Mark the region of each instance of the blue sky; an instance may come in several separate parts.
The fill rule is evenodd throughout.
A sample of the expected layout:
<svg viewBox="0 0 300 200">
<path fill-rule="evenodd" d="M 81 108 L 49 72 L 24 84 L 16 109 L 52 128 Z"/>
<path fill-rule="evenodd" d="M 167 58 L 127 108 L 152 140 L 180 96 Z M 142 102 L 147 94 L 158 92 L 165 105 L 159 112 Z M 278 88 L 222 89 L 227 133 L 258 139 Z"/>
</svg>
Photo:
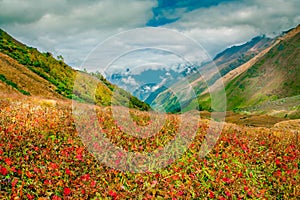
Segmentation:
<svg viewBox="0 0 300 200">
<path fill-rule="evenodd" d="M 21 41 L 42 51 L 49 51 L 57 55 L 63 55 L 67 63 L 74 67 L 79 66 L 91 50 L 97 45 L 113 35 L 121 32 L 144 27 L 160 27 L 175 30 L 193 39 L 202 45 L 211 57 L 230 46 L 243 43 L 258 35 L 265 34 L 269 36 L 273 36 L 300 24 L 300 7 L 299 0 L 180 0 L 170 1 L 164 0 L 81 0 L 0 0 L 0 27 Z M 151 34 L 144 37 L 151 37 Z"/>
<path fill-rule="evenodd" d="M 232 1 L 237 1 L 235 0 L 183 0 L 158 0 L 157 3 L 157 7 L 156 5 L 153 9 L 152 7 L 153 17 L 145 24 L 148 26 L 152 26 L 157 27 L 162 26 L 166 24 L 175 22 L 181 18 L 184 14 L 201 8 L 208 8 L 212 6 L 216 6 L 221 3 Z"/>
</svg>

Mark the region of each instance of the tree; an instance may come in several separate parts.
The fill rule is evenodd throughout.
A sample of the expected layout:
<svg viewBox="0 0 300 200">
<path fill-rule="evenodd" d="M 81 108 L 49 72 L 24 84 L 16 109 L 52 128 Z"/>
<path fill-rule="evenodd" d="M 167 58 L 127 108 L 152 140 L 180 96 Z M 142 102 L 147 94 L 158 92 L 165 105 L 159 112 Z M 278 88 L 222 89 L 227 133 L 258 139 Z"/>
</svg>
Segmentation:
<svg viewBox="0 0 300 200">
<path fill-rule="evenodd" d="M 62 55 L 58 55 L 57 58 L 59 61 L 64 61 L 64 59 Z"/>
</svg>

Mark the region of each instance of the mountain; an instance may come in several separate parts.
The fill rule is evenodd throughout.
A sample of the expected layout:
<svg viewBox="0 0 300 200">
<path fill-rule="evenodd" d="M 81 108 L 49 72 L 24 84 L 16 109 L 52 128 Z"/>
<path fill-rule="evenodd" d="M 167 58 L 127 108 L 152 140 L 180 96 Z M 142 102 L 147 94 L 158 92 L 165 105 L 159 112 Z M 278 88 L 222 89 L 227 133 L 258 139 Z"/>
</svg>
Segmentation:
<svg viewBox="0 0 300 200">
<path fill-rule="evenodd" d="M 139 99 L 151 105 L 153 100 L 162 92 L 166 90 L 170 86 L 180 81 L 184 78 L 193 74 L 196 74 L 197 72 L 196 66 L 191 66 L 181 63 L 168 68 L 158 67 L 153 64 L 152 68 L 151 66 L 140 68 L 134 68 L 131 70 L 128 68 L 122 72 L 114 73 L 110 74 L 106 74 L 107 78 L 111 83 L 115 84 L 129 92 L 135 96 Z"/>
<path fill-rule="evenodd" d="M 210 90 L 220 92 L 218 85 L 220 82 L 224 83 L 225 87 L 227 106 L 227 110 L 233 110 L 237 111 L 261 114 L 262 113 L 280 117 L 296 118 L 300 118 L 300 109 L 299 105 L 300 93 L 300 84 L 299 80 L 300 74 L 300 59 L 300 26 L 285 32 L 274 40 L 271 45 L 260 52 L 247 62 L 237 67 L 221 77 L 210 86 Z M 199 94 L 198 101 L 201 107 L 206 109 L 210 107 L 211 98 L 207 89 Z"/>
<path fill-rule="evenodd" d="M 299 26 L 291 30 L 278 38 L 276 42 L 268 52 L 267 52 L 251 66 L 226 84 L 226 89 L 228 104 L 228 109 L 244 109 L 248 107 L 255 106 L 268 102 L 285 98 L 285 99 L 294 97 L 300 95 L 300 83 L 299 79 L 300 75 L 300 24 Z M 295 106 L 299 106 L 299 102 L 295 102 Z"/>
<path fill-rule="evenodd" d="M 300 31 L 298 26 L 273 39 L 263 36 L 259 36 L 244 44 L 231 47 L 216 55 L 212 62 L 203 63 L 198 66 L 189 66 L 184 63 L 169 69 L 151 66 L 139 72 L 130 72 L 130 69 L 125 69 L 124 73 L 109 75 L 106 80 L 100 73 L 88 73 L 74 70 L 63 62 L 63 57 L 54 58 L 51 53 L 41 53 L 36 49 L 25 45 L 19 42 L 0 29 L 0 85 L 1 93 L 60 99 L 73 99 L 105 106 L 114 105 L 127 105 L 131 107 L 146 110 L 150 109 L 149 104 L 155 109 L 173 113 L 194 109 L 205 110 L 211 110 L 211 97 L 208 88 L 212 91 L 219 92 L 218 83 L 224 83 L 227 97 L 227 110 L 237 110 L 249 112 L 273 112 L 274 108 L 285 111 L 275 112 L 290 117 L 297 118 L 299 109 L 298 101 L 300 93 L 299 71 L 299 61 Z M 142 84 L 138 87 L 120 88 L 122 80 L 125 83 L 147 82 L 147 84 Z M 205 79 L 197 73 L 200 70 L 205 75 Z M 217 99 L 220 103 L 223 99 Z"/>
<path fill-rule="evenodd" d="M 198 97 L 189 101 L 187 100 L 180 106 L 184 111 L 196 108 L 200 110 L 211 110 L 211 97 L 208 88 L 217 94 L 220 93 L 220 83 L 224 83 L 227 103 L 227 110 L 236 110 L 254 113 L 265 113 L 281 117 L 300 118 L 300 112 L 299 101 L 300 95 L 300 84 L 299 79 L 300 75 L 299 62 L 300 55 L 299 54 L 300 43 L 299 26 L 298 26 L 273 39 L 268 38 L 264 36 L 255 37 L 250 41 L 242 45 L 231 47 L 220 53 L 214 58 L 212 62 L 206 63 L 198 68 L 205 75 L 206 79 L 204 80 L 203 76 L 190 76 L 189 80 Z M 172 111 L 178 112 L 178 102 L 176 102 L 177 97 L 171 94 L 169 90 L 164 90 L 157 95 L 151 104 L 157 104 L 167 108 Z M 225 99 L 215 99 L 216 104 L 222 104 Z M 218 72 L 214 70 L 216 65 Z"/>
<path fill-rule="evenodd" d="M 55 91 L 56 87 L 52 84 L 26 67 L 10 57 L 0 52 L 0 83 L 1 93 L 13 94 L 18 95 L 29 95 L 45 97 L 45 98 L 64 99 L 62 95 Z"/>
<path fill-rule="evenodd" d="M 264 35 L 262 36 L 258 36 L 254 38 L 250 41 L 238 46 L 235 45 L 226 49 L 222 52 L 216 55 L 213 60 L 215 64 L 219 66 L 225 63 L 231 62 L 237 59 L 243 59 L 247 60 L 247 58 L 252 57 L 263 49 L 269 46 L 270 44 L 273 40 Z"/>
<path fill-rule="evenodd" d="M 133 108 L 137 108 L 143 110 L 147 110 L 150 108 L 147 104 L 140 101 L 135 97 L 131 95 L 127 92 L 108 82 L 101 74 L 97 73 L 90 74 L 75 70 L 63 62 L 63 57 L 61 56 L 54 58 L 52 54 L 48 52 L 44 53 L 39 52 L 36 48 L 29 47 L 16 40 L 4 31 L 0 29 L 0 83 L 1 93 L 20 95 L 35 96 L 43 98 L 66 99 L 73 99 L 84 102 L 94 103 L 98 105 L 108 106 L 112 104 L 117 105 L 128 105 Z"/>
<path fill-rule="evenodd" d="M 218 54 L 211 62 L 204 63 L 203 65 L 192 67 L 195 68 L 202 73 L 200 77 L 198 73 L 191 73 L 184 77 L 188 80 L 194 91 L 197 96 L 201 96 L 202 94 L 207 92 L 208 86 L 212 85 L 219 79 L 238 67 L 247 62 L 256 56 L 262 51 L 269 47 L 275 40 L 268 38 L 264 36 L 259 36 L 252 39 L 252 40 L 241 45 L 231 47 Z M 176 99 L 181 99 L 185 95 L 183 92 L 181 97 L 172 96 L 169 90 L 161 90 L 161 93 L 156 92 L 156 98 L 147 103 L 160 105 L 167 108 L 171 112 L 178 112 L 178 103 Z M 200 99 L 200 103 L 196 102 L 199 100 L 193 95 L 191 95 L 192 99 L 187 100 L 182 103 L 181 107 L 183 111 L 196 108 L 201 110 L 203 109 L 210 110 L 210 101 L 208 96 Z M 206 78 L 203 78 L 204 73 Z M 173 106 L 174 110 L 171 110 Z"/>
<path fill-rule="evenodd" d="M 273 39 L 268 38 L 264 36 L 259 36 L 254 38 L 250 41 L 238 46 L 233 46 L 225 50 L 216 56 L 213 60 L 214 64 L 218 67 L 220 75 L 224 76 L 231 71 L 235 69 L 248 61 L 257 55 L 262 51 L 271 45 L 274 41 Z M 211 82 L 212 84 L 215 80 L 213 77 Z"/>
</svg>

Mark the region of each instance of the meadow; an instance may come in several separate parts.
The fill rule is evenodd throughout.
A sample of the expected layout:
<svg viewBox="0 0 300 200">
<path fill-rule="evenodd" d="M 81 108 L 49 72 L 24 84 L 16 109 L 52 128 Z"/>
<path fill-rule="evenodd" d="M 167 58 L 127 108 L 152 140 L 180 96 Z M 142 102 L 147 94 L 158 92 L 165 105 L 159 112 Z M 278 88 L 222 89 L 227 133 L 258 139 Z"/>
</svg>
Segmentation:
<svg viewBox="0 0 300 200">
<path fill-rule="evenodd" d="M 278 126 L 268 127 L 250 127 L 226 123 L 213 149 L 204 157 L 199 156 L 200 149 L 208 128 L 208 119 L 202 119 L 197 124 L 197 131 L 195 136 L 184 153 L 176 160 L 165 158 L 169 165 L 158 170 L 148 171 L 144 173 L 137 173 L 133 171 L 121 171 L 107 166 L 97 160 L 95 155 L 88 151 L 77 131 L 72 112 L 72 106 L 71 101 L 47 100 L 29 97 L 21 99 L 7 96 L 0 99 L 0 199 L 49 199 L 53 200 L 66 199 L 193 199 L 298 199 L 300 195 L 300 151 L 299 136 L 293 130 Z M 98 122 L 104 130 L 107 140 L 126 151 L 139 152 L 150 152 L 163 147 L 175 137 L 178 124 L 178 115 L 167 115 L 166 122 L 157 134 L 143 138 L 125 134 L 122 129 L 113 119 L 111 107 L 98 107 L 97 112 Z M 138 125 L 150 123 L 147 113 L 131 110 L 132 117 Z M 118 162 L 117 158 L 111 162 Z"/>
</svg>

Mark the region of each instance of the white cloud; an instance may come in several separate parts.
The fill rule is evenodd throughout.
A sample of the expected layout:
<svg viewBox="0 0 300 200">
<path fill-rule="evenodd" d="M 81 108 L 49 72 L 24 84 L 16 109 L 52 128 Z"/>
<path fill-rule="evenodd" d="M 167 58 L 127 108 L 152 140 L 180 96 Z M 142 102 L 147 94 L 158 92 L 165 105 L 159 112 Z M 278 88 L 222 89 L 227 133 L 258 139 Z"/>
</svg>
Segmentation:
<svg viewBox="0 0 300 200">
<path fill-rule="evenodd" d="M 256 0 L 246 0 L 238 2 L 227 2 L 208 8 L 198 9 L 186 14 L 179 20 L 174 23 L 166 25 L 165 27 L 180 30 L 185 34 L 197 40 L 212 56 L 219 52 L 220 50 L 237 43 L 242 43 L 260 34 L 266 34 L 270 36 L 274 36 L 278 34 L 282 31 L 293 27 L 299 24 L 300 10 L 300 5 L 298 0 L 292 0 L 288 1 L 284 0 L 268 0 L 264 1 Z"/>
<path fill-rule="evenodd" d="M 153 87 L 152 88 L 152 92 L 153 92 L 158 89 L 164 86 L 166 86 L 170 84 L 171 83 L 167 84 L 167 80 L 168 81 L 171 79 L 169 78 L 163 78 L 161 82 Z"/>
<path fill-rule="evenodd" d="M 27 1 L 19 0 L 0 0 L 0 26 L 21 41 L 31 46 L 39 47 L 39 50 L 46 51 L 50 51 L 57 55 L 61 54 L 65 56 L 65 61 L 76 66 L 80 65 L 84 58 L 93 47 L 108 37 L 121 31 L 144 26 L 148 19 L 152 18 L 152 12 L 151 8 L 155 6 L 155 2 L 148 0 L 138 1 L 140 0 L 126 1 L 114 0 L 92 1 L 70 1 L 66 0 L 60 1 L 36 1 L 32 0 Z"/>
<path fill-rule="evenodd" d="M 136 80 L 132 77 L 130 76 L 126 78 L 122 78 L 121 81 L 123 83 L 122 86 L 126 88 L 126 90 L 130 91 L 134 88 L 138 87 L 139 85 L 138 81 L 137 83 Z"/>
<path fill-rule="evenodd" d="M 114 34 L 127 30 L 142 27 L 153 17 L 152 9 L 156 6 L 157 2 L 152 0 L 132 0 L 128 1 L 122 0 L 42 0 L 0 0 L 0 27 L 21 41 L 42 51 L 50 51 L 57 55 L 63 55 L 67 63 L 75 67 L 80 65 L 91 49 L 101 42 Z M 163 15 L 168 18 L 180 17 L 180 19 L 164 26 L 181 32 L 194 39 L 202 45 L 208 52 L 212 56 L 229 46 L 239 43 L 243 43 L 260 34 L 265 34 L 273 36 L 284 30 L 294 27 L 300 22 L 300 5 L 299 0 L 243 0 L 239 1 L 226 1 L 215 6 L 196 9 L 190 12 L 183 8 L 169 9 Z M 162 35 L 157 41 L 161 48 L 170 49 L 181 52 L 185 55 L 191 55 L 190 59 L 196 59 L 197 57 L 191 58 L 196 49 L 187 44 L 188 48 L 182 44 L 181 38 L 171 37 L 167 35 Z M 142 45 L 140 44 L 134 44 L 134 40 L 143 39 L 143 45 L 147 45 L 150 40 L 151 43 L 151 34 L 144 33 L 131 38 L 133 42 L 129 45 Z M 121 43 L 120 46 L 125 45 Z"/>
<path fill-rule="evenodd" d="M 105 74 L 109 75 L 118 72 L 123 74 L 128 67 L 130 69 L 132 74 L 138 74 L 146 70 L 163 68 L 170 69 L 177 71 L 178 64 L 184 63 L 188 66 L 188 62 L 195 64 L 207 61 L 208 57 L 197 43 L 177 31 L 173 31 L 169 29 L 161 28 L 143 28 L 141 29 L 135 29 L 116 35 L 102 43 L 93 50 L 86 61 L 83 65 L 90 71 L 105 71 Z"/>
</svg>

